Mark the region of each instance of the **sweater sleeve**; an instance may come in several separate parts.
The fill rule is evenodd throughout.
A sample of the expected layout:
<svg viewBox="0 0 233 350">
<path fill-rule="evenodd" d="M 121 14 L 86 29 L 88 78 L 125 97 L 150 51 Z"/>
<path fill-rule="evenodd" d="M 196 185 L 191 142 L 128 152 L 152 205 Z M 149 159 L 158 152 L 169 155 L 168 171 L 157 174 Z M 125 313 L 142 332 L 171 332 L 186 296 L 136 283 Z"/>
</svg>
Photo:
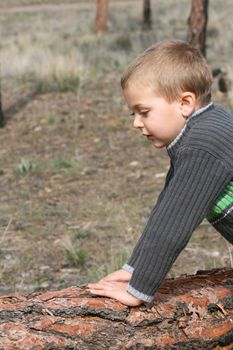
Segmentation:
<svg viewBox="0 0 233 350">
<path fill-rule="evenodd" d="M 152 301 L 155 292 L 165 277 L 177 257 L 187 244 L 190 238 L 192 233 L 204 218 L 220 192 L 222 191 L 232 178 L 232 172 L 219 160 L 207 152 L 199 149 L 186 148 L 180 151 L 175 164 L 174 174 L 167 186 L 161 200 L 152 211 L 140 242 L 140 250 L 136 250 L 132 258 L 134 262 L 133 274 L 128 286 L 128 292 L 139 299 L 148 302 Z"/>
<path fill-rule="evenodd" d="M 139 239 L 128 262 L 129 263 L 124 264 L 122 268 L 126 270 L 131 273 L 133 273 L 135 264 L 138 258 L 140 253 L 141 247 L 144 237 L 146 234 L 147 230 L 145 229 L 143 233 Z M 172 176 L 173 172 L 173 167 L 171 163 L 170 166 L 170 167 L 168 172 L 166 176 L 165 185 L 164 183 L 164 188 L 161 192 L 158 198 L 155 206 L 153 210 L 154 211 L 156 211 L 158 207 L 159 209 L 159 204 L 161 201 L 164 195 L 166 187 Z"/>
</svg>

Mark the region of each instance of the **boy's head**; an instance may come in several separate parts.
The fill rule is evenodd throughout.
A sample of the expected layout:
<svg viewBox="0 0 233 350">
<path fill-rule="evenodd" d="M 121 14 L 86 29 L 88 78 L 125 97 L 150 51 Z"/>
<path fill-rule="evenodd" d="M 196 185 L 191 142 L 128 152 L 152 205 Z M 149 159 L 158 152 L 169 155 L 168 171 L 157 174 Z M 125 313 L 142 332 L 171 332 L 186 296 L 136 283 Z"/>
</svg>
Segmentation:
<svg viewBox="0 0 233 350">
<path fill-rule="evenodd" d="M 182 93 L 188 91 L 194 94 L 199 105 L 202 106 L 210 102 L 211 96 L 212 74 L 204 58 L 200 52 L 189 44 L 185 42 L 173 40 L 161 42 L 154 45 L 149 48 L 133 61 L 124 73 L 121 80 L 121 84 L 123 91 L 129 87 L 151 88 L 154 93 L 158 96 L 163 97 L 166 101 L 170 103 L 178 100 Z"/>
</svg>

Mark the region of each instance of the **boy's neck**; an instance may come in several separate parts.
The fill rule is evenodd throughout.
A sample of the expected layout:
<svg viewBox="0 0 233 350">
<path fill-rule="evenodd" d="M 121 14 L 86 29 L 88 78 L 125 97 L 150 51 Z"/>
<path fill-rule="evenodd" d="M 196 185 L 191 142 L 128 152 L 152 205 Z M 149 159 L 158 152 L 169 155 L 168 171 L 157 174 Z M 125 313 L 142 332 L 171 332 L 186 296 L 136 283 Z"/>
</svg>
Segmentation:
<svg viewBox="0 0 233 350">
<path fill-rule="evenodd" d="M 210 108 L 213 104 L 213 102 L 209 102 L 209 103 L 203 106 L 198 109 L 195 110 L 187 119 L 185 124 L 183 128 L 177 136 L 167 147 L 168 154 L 171 156 L 173 152 L 177 148 L 175 147 L 179 145 L 178 144 L 184 133 L 187 126 L 188 123 L 189 125 L 189 121 L 193 119 L 195 117 L 201 114 Z"/>
<path fill-rule="evenodd" d="M 213 102 L 211 101 L 206 104 L 204 105 L 197 105 L 197 108 L 195 108 L 195 111 L 191 114 L 189 118 L 191 118 L 202 113 L 206 110 L 212 105 L 213 105 Z"/>
</svg>

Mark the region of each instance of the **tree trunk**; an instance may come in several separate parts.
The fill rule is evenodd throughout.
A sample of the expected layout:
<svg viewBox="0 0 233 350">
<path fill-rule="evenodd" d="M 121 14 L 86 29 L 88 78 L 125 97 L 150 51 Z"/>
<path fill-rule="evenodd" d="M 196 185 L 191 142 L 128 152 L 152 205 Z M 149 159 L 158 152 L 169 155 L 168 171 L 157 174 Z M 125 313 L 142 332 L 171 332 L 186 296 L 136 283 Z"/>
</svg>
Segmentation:
<svg viewBox="0 0 233 350">
<path fill-rule="evenodd" d="M 108 0 L 96 0 L 96 14 L 95 27 L 95 31 L 97 35 L 100 35 L 104 33 L 107 29 L 108 8 Z"/>
<path fill-rule="evenodd" d="M 151 7 L 150 0 L 143 0 L 143 30 L 150 30 L 152 26 L 151 15 Z"/>
<path fill-rule="evenodd" d="M 206 32 L 208 17 L 208 0 L 192 0 L 192 3 L 190 15 L 188 19 L 188 33 L 187 38 L 188 42 L 201 51 L 204 56 L 206 55 Z"/>
<path fill-rule="evenodd" d="M 127 307 L 114 300 L 90 295 L 85 287 L 71 287 L 60 291 L 36 292 L 26 296 L 14 295 L 0 297 L 0 350 L 7 350 L 52 350 L 70 349 L 85 350 L 138 350 L 143 349 L 164 350 L 175 349 L 179 350 L 232 349 L 233 345 L 233 269 L 229 270 L 216 270 L 200 273 L 194 276 L 189 276 L 166 280 L 156 294 L 154 302 L 149 305 L 132 308 Z"/>
<path fill-rule="evenodd" d="M 5 118 L 2 106 L 2 100 L 1 87 L 1 83 L 0 86 L 0 127 L 3 127 L 5 124 Z"/>
</svg>

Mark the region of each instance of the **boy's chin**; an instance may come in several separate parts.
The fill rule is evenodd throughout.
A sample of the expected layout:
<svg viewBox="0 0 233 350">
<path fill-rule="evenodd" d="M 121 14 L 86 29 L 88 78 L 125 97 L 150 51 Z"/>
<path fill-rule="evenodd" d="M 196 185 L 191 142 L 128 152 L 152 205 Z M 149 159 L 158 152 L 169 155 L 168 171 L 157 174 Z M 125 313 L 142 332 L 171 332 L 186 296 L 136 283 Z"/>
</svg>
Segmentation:
<svg viewBox="0 0 233 350">
<path fill-rule="evenodd" d="M 166 147 L 167 145 L 163 143 L 159 142 L 152 142 L 153 146 L 158 149 L 161 149 Z"/>
<path fill-rule="evenodd" d="M 150 137 L 147 137 L 148 141 L 152 143 L 152 144 L 155 148 L 159 149 L 167 147 L 168 144 L 164 141 L 156 139 L 152 136 L 148 136 Z"/>
</svg>

